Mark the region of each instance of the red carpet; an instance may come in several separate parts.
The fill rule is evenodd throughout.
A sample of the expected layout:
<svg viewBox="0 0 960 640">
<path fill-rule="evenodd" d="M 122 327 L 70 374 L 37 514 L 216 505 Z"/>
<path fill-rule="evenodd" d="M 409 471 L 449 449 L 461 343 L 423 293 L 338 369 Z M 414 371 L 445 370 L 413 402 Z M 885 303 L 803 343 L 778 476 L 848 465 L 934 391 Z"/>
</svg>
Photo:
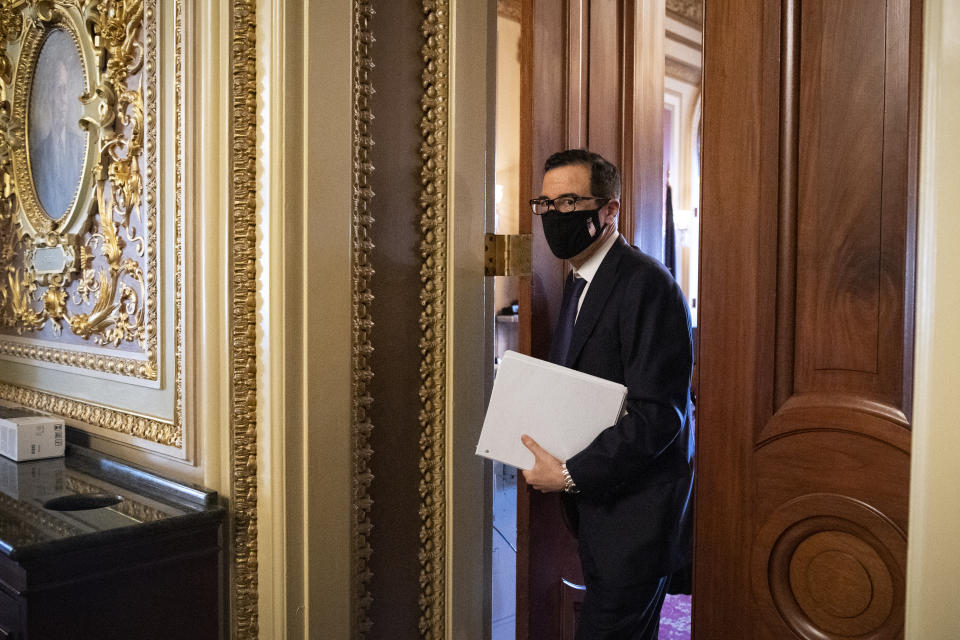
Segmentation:
<svg viewBox="0 0 960 640">
<path fill-rule="evenodd" d="M 691 595 L 667 595 L 661 611 L 661 616 L 658 640 L 689 640 L 691 633 Z"/>
</svg>

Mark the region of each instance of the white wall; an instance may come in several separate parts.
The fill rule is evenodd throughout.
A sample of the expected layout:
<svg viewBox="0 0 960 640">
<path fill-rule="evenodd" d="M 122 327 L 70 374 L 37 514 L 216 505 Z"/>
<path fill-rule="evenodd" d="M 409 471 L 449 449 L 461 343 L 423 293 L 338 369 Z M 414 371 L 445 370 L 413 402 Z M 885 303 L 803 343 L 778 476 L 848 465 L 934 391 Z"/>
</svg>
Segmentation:
<svg viewBox="0 0 960 640">
<path fill-rule="evenodd" d="M 915 400 L 907 584 L 906 638 L 918 640 L 960 639 L 960 464 L 956 461 L 960 447 L 960 413 L 957 409 L 957 385 L 960 379 L 960 290 L 956 279 L 960 269 L 960 216 L 956 207 L 960 201 L 960 184 L 956 169 L 960 164 L 960 119 L 956 108 L 960 105 L 960 4 L 953 0 L 926 0 L 925 13 L 920 194 L 918 232 L 917 332 L 915 368 Z"/>
</svg>

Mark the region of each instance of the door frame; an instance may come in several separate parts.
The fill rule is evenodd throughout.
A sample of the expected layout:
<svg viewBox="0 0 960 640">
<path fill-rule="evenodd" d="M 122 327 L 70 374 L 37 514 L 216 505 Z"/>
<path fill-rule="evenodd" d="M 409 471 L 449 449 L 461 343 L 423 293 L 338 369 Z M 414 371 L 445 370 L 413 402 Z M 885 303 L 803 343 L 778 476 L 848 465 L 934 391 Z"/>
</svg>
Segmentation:
<svg viewBox="0 0 960 640">
<path fill-rule="evenodd" d="M 936 381 L 956 380 L 960 373 L 960 328 L 954 319 L 959 307 L 947 274 L 960 272 L 960 253 L 947 250 L 949 240 L 960 236 L 957 220 L 946 204 L 960 199 L 960 188 L 947 169 L 960 163 L 960 131 L 951 113 L 960 85 L 957 42 L 947 36 L 960 30 L 960 9 L 943 0 L 926 0 L 924 26 L 924 91 L 922 99 L 921 167 L 918 227 L 917 317 L 914 410 L 916 426 L 913 442 L 906 620 L 906 638 L 918 638 L 930 632 L 957 635 L 957 623 L 935 613 L 958 603 L 957 571 L 938 559 L 955 557 L 955 540 L 960 538 L 960 517 L 953 508 L 960 471 L 952 453 L 960 449 L 960 430 L 954 429 L 951 395 L 936 394 Z M 451 146 L 450 174 L 464 176 L 451 190 L 449 268 L 451 301 L 448 325 L 456 331 L 448 336 L 451 380 L 447 404 L 467 400 L 451 414 L 452 455 L 447 475 L 458 480 L 450 492 L 446 597 L 447 637 L 483 637 L 484 617 L 475 605 L 481 601 L 489 611 L 489 555 L 484 538 L 489 519 L 489 500 L 481 510 L 475 509 L 476 495 L 483 495 L 486 479 L 472 453 L 489 384 L 475 384 L 491 340 L 471 341 L 469 328 L 490 325 L 468 293 L 482 291 L 481 231 L 469 210 L 491 212 L 493 175 L 486 153 L 492 125 L 495 55 L 490 30 L 496 23 L 495 4 L 490 0 L 475 3 L 453 0 L 454 37 Z M 487 59 L 486 69 L 475 61 Z"/>
<path fill-rule="evenodd" d="M 428 541 L 434 547 L 441 541 L 445 549 L 443 585 L 429 585 L 434 593 L 443 588 L 443 638 L 484 638 L 490 635 L 492 499 L 490 493 L 493 466 L 475 452 L 493 379 L 493 280 L 484 276 L 484 233 L 494 231 L 495 176 L 494 137 L 497 0 L 449 0 L 450 31 L 449 64 L 450 120 L 446 171 L 448 192 L 446 231 L 446 294 L 445 343 L 435 355 L 444 357 L 446 370 L 445 420 L 441 451 L 423 451 L 422 462 L 439 453 L 445 460 L 442 493 L 421 497 L 444 501 L 443 539 Z M 430 595 L 421 590 L 421 603 Z M 424 1 L 424 6 L 444 3 Z"/>
</svg>

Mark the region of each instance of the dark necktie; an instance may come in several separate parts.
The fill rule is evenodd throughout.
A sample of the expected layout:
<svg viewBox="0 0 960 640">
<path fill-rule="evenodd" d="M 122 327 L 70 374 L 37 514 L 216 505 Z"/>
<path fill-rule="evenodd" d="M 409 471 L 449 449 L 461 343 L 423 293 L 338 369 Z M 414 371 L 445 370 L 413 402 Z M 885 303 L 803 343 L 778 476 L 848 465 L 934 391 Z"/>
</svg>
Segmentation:
<svg viewBox="0 0 960 640">
<path fill-rule="evenodd" d="M 573 334 L 580 296 L 586 284 L 586 280 L 575 276 L 571 270 L 565 283 L 560 313 L 550 355 L 550 361 L 556 364 L 564 365 L 566 360 Z"/>
</svg>

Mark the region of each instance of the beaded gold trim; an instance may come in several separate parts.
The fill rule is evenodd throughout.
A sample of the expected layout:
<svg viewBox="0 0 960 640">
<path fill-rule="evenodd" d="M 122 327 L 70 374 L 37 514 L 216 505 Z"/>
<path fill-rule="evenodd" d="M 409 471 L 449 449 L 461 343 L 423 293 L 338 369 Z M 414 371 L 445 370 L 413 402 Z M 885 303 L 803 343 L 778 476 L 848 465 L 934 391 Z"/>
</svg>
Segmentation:
<svg viewBox="0 0 960 640">
<path fill-rule="evenodd" d="M 230 359 L 231 393 L 232 540 L 233 554 L 232 597 L 234 627 L 232 637 L 240 639 L 258 638 L 257 486 L 256 358 L 257 303 L 256 298 L 257 266 L 256 246 L 257 84 L 256 59 L 256 0 L 232 0 L 231 64 L 232 85 L 230 126 L 232 194 L 229 234 L 232 248 L 230 280 L 231 300 L 231 348 Z"/>
<path fill-rule="evenodd" d="M 353 508 L 352 537 L 353 560 L 351 582 L 352 592 L 353 638 L 363 639 L 373 624 L 367 612 L 372 600 L 369 584 L 372 574 L 369 568 L 369 559 L 372 553 L 369 490 L 373 477 L 369 465 L 373 452 L 370 446 L 370 436 L 373 428 L 369 413 L 373 400 L 367 387 L 374 375 L 369 360 L 373 350 L 370 336 L 373 325 L 370 307 L 374 298 L 369 285 L 374 272 L 370 258 L 374 246 L 370 236 L 374 220 L 370 212 L 373 193 L 370 183 L 373 167 L 369 160 L 373 144 L 369 128 L 373 119 L 370 102 L 373 90 L 369 75 L 372 68 L 371 48 L 374 41 L 370 26 L 374 12 L 371 0 L 355 0 L 353 7 L 353 180 L 352 261 L 353 282 L 352 385 L 353 398 L 352 433 L 353 462 L 352 489 Z"/>
<path fill-rule="evenodd" d="M 112 431 L 152 441 L 161 444 L 178 448 L 182 448 L 182 430 L 179 424 L 77 400 L 20 386 L 0 383 L 0 399 L 62 417 L 70 424 L 77 424 L 108 428 Z"/>
<path fill-rule="evenodd" d="M 421 184 L 420 205 L 421 303 L 420 326 L 422 334 L 419 344 L 421 354 L 420 371 L 421 387 L 419 485 L 421 526 L 418 558 L 420 563 L 419 630 L 422 638 L 439 639 L 444 638 L 445 566 L 445 508 L 444 473 L 446 413 L 446 326 L 447 206 L 449 52 L 449 3 L 445 0 L 423 0 L 424 19 L 421 28 L 425 41 L 421 50 L 424 65 L 421 75 L 423 89 L 421 129 Z"/>
</svg>

